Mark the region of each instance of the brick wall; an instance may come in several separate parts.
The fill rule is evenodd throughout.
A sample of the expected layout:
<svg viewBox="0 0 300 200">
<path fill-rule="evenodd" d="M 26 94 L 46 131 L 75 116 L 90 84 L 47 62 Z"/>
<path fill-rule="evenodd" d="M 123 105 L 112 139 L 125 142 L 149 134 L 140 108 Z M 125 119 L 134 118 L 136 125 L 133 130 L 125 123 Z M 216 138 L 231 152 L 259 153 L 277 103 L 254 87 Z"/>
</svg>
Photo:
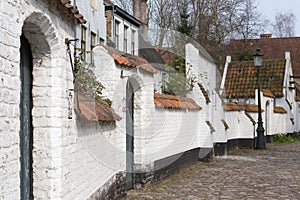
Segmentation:
<svg viewBox="0 0 300 200">
<path fill-rule="evenodd" d="M 106 11 L 105 13 L 106 19 L 106 32 L 108 37 L 111 38 L 112 38 L 112 14 L 111 12 L 113 11 L 108 10 L 110 11 Z"/>
<path fill-rule="evenodd" d="M 33 86 L 32 90 L 33 102 L 32 116 L 33 132 L 33 193 L 36 198 L 61 198 L 61 180 L 56 177 L 61 177 L 61 134 L 64 126 L 65 115 L 67 112 L 67 104 L 66 91 L 68 88 L 68 80 L 71 76 L 70 69 L 65 69 L 68 64 L 65 52 L 64 37 L 68 37 L 73 34 L 71 23 L 74 20 L 67 17 L 60 17 L 66 14 L 64 9 L 61 5 L 46 1 L 9 1 L 0 1 L 1 14 L 0 15 L 0 31 L 1 39 L 0 44 L 2 51 L 0 53 L 0 81 L 1 79 L 0 96 L 0 163 L 0 199 L 20 199 L 20 143 L 19 139 L 20 125 L 20 68 L 20 37 L 22 33 L 22 27 L 24 33 L 31 45 L 33 57 Z"/>
</svg>

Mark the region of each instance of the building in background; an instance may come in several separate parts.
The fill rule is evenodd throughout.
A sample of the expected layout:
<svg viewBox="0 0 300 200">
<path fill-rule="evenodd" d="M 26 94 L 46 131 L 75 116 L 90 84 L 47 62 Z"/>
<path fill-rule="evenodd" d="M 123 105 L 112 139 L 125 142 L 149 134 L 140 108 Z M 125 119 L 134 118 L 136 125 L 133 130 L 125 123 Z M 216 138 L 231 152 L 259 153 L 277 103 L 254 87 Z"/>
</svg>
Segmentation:
<svg viewBox="0 0 300 200">
<path fill-rule="evenodd" d="M 106 30 L 107 36 L 109 46 L 113 46 L 117 50 L 134 55 L 138 55 L 139 41 L 139 27 L 141 26 L 141 22 L 127 12 L 122 9 L 118 6 L 113 4 L 109 1 L 105 1 Z"/>
</svg>

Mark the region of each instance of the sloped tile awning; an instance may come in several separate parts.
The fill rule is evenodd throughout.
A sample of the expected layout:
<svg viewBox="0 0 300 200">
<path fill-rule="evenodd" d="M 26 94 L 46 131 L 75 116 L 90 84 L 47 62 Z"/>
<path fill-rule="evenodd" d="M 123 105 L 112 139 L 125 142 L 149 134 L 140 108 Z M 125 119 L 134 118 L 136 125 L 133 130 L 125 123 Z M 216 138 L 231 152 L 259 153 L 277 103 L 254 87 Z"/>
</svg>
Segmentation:
<svg viewBox="0 0 300 200">
<path fill-rule="evenodd" d="M 77 113 L 89 121 L 97 122 L 95 121 L 104 122 L 111 122 L 118 121 L 122 119 L 119 115 L 114 112 L 113 108 L 112 108 L 103 100 L 96 100 L 93 98 L 83 94 L 77 92 L 76 94 L 75 92 L 74 108 Z"/>
<path fill-rule="evenodd" d="M 274 113 L 286 114 L 287 112 L 284 108 L 279 106 L 275 106 L 274 109 Z"/>
<path fill-rule="evenodd" d="M 105 46 L 103 46 L 113 58 L 114 60 L 117 64 L 125 66 L 129 68 L 139 68 L 147 72 L 148 72 L 155 74 L 159 72 L 149 63 L 143 58 L 142 58 L 138 56 L 122 52 L 115 49 L 111 47 Z"/>
<path fill-rule="evenodd" d="M 211 101 L 207 92 L 204 87 L 201 83 L 198 83 L 198 85 L 202 93 L 205 98 L 207 104 L 211 102 Z"/>
<path fill-rule="evenodd" d="M 241 110 L 248 112 L 256 112 L 257 114 L 258 110 L 258 106 L 254 104 L 250 104 L 239 102 L 227 102 L 224 107 L 225 111 L 243 111 Z M 261 111 L 264 112 L 263 108 Z"/>
<path fill-rule="evenodd" d="M 275 98 L 275 95 L 269 90 L 262 89 L 261 91 L 265 97 Z"/>
<path fill-rule="evenodd" d="M 154 102 L 157 107 L 171 109 L 182 109 L 197 110 L 201 110 L 202 108 L 201 106 L 197 105 L 193 99 L 184 97 L 170 95 L 154 93 Z"/>
<path fill-rule="evenodd" d="M 60 1 L 63 5 L 66 8 L 73 14 L 74 18 L 78 20 L 80 22 L 78 23 L 84 24 L 86 23 L 86 19 L 85 21 L 84 17 L 79 11 L 76 7 L 77 6 L 73 6 L 70 0 L 60 0 Z"/>
</svg>

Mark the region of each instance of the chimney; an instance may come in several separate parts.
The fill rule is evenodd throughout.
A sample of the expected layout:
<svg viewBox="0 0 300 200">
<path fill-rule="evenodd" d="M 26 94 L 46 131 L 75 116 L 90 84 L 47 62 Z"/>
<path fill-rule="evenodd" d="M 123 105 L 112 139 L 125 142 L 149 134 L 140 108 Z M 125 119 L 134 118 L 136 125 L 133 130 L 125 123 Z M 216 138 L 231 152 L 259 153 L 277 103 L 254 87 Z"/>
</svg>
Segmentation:
<svg viewBox="0 0 300 200">
<path fill-rule="evenodd" d="M 260 34 L 260 38 L 263 39 L 271 38 L 272 36 L 272 34 Z"/>
<path fill-rule="evenodd" d="M 136 18 L 142 22 L 141 30 L 143 35 L 146 37 L 148 36 L 148 28 L 147 11 L 147 0 L 132 0 L 133 2 L 133 14 L 135 18 Z"/>
</svg>

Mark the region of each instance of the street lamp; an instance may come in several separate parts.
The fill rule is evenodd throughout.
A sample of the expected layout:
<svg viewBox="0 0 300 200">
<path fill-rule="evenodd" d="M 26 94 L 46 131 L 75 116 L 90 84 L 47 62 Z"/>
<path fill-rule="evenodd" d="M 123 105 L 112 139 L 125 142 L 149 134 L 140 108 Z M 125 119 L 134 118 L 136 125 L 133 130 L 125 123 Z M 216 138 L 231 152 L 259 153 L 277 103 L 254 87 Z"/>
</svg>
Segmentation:
<svg viewBox="0 0 300 200">
<path fill-rule="evenodd" d="M 257 69 L 257 79 L 258 97 L 258 124 L 256 132 L 257 132 L 256 149 L 264 149 L 266 148 L 265 141 L 264 131 L 261 112 L 261 105 L 260 86 L 259 78 L 260 74 L 260 67 L 262 66 L 263 54 L 262 54 L 260 49 L 257 49 L 254 55 L 253 54 L 254 60 L 254 64 Z"/>
</svg>

